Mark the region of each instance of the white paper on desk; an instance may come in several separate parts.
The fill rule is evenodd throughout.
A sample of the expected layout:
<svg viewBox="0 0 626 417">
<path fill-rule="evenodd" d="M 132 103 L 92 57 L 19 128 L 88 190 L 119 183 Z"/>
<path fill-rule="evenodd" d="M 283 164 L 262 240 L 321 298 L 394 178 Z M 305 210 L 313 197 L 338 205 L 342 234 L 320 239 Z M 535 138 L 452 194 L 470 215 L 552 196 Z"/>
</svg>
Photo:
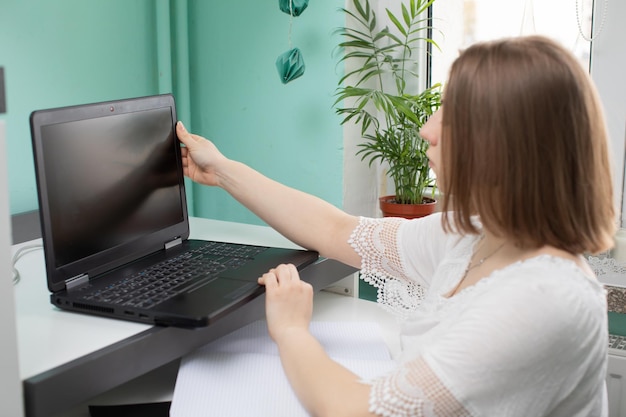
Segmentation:
<svg viewBox="0 0 626 417">
<path fill-rule="evenodd" d="M 178 374 L 170 412 L 170 417 L 187 417 L 218 416 L 223 417 L 270 416 L 308 416 L 300 404 L 284 374 L 276 346 L 270 338 L 265 321 L 259 321 L 238 330 L 210 344 L 183 358 Z M 374 377 L 392 369 L 394 364 L 376 323 L 339 322 L 312 322 L 310 328 L 311 332 L 320 342 L 331 357 L 356 374 L 365 379 Z"/>
</svg>

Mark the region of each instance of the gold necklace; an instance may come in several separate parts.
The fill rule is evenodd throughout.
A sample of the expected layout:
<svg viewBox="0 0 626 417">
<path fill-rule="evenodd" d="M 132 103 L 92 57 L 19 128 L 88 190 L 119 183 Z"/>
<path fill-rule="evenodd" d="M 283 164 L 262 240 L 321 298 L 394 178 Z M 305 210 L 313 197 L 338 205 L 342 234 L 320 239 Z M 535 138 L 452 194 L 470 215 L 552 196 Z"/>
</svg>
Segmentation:
<svg viewBox="0 0 626 417">
<path fill-rule="evenodd" d="M 471 270 L 480 266 L 487 260 L 498 252 L 506 243 L 506 241 L 505 241 L 493 251 L 484 257 L 480 259 L 479 259 L 477 263 L 473 265 L 471 265 L 471 259 L 465 271 L 465 276 Z M 484 234 L 480 239 L 482 241 L 484 238 Z"/>
<path fill-rule="evenodd" d="M 469 271 L 480 266 L 488 259 L 497 253 L 506 243 L 505 241 L 488 255 L 480 259 L 475 265 L 471 265 L 473 257 L 475 256 L 476 252 L 473 253 L 467 266 L 460 280 L 456 285 L 454 289 L 450 292 L 448 296 L 452 296 L 457 293 L 465 280 Z M 485 236 L 483 235 L 479 238 L 479 242 L 476 245 L 481 242 L 482 242 Z"/>
</svg>

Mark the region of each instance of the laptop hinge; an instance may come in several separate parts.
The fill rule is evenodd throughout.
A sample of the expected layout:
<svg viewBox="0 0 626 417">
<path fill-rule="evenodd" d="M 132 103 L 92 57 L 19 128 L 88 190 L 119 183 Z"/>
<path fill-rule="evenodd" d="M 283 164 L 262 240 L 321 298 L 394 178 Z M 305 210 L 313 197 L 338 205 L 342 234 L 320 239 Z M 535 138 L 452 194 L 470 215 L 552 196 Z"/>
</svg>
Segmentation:
<svg viewBox="0 0 626 417">
<path fill-rule="evenodd" d="M 84 273 L 71 278 L 65 281 L 66 289 L 67 290 L 71 290 L 84 284 L 88 283 L 89 279 L 89 275 Z"/>
<path fill-rule="evenodd" d="M 165 249 L 167 250 L 171 248 L 179 245 L 182 244 L 182 239 L 179 237 L 165 243 Z"/>
</svg>

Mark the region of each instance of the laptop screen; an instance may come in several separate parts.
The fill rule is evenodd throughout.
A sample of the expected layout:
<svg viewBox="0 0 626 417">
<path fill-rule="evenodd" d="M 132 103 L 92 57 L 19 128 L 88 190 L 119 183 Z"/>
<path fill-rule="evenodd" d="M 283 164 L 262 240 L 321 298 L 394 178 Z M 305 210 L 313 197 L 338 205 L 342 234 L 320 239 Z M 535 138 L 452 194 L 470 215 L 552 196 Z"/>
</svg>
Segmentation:
<svg viewBox="0 0 626 417">
<path fill-rule="evenodd" d="M 148 98 L 104 105 L 105 112 L 98 109 L 102 104 L 52 110 L 33 113 L 32 120 L 44 241 L 46 252 L 48 269 L 53 268 L 58 280 L 71 278 L 72 274 L 86 273 L 90 266 L 88 260 L 93 258 L 94 266 L 113 261 L 136 251 L 145 252 L 147 247 L 162 246 L 162 240 L 177 237 L 159 233 L 186 222 L 183 183 L 177 142 L 174 130 L 175 115 L 172 107 Z"/>
<path fill-rule="evenodd" d="M 93 254 L 119 245 L 178 222 L 183 218 L 177 172 L 176 154 L 171 150 L 175 143 L 171 125 L 171 115 L 168 108 L 163 108 L 44 126 L 41 131 L 51 221 L 51 229 L 55 250 L 55 265 L 59 267 Z"/>
</svg>

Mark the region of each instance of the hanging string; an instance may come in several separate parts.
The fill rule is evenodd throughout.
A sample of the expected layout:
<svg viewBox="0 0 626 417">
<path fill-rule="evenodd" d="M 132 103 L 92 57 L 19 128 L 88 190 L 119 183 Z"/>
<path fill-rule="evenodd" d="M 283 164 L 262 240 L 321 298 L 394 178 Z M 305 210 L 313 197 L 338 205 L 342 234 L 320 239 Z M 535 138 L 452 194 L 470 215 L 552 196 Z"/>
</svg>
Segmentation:
<svg viewBox="0 0 626 417">
<path fill-rule="evenodd" d="M 520 35 L 530 34 L 536 32 L 534 11 L 533 0 L 526 0 L 524 7 L 523 15 L 520 30 Z M 529 25 L 526 23 L 529 23 L 530 27 L 526 27 Z"/>
<path fill-rule="evenodd" d="M 590 35 L 588 36 L 583 33 L 581 20 L 580 15 L 583 10 L 579 11 L 579 0 L 576 0 L 576 16 L 578 29 L 580 34 L 582 38 L 588 42 L 592 42 L 602 31 L 606 22 L 608 6 L 608 0 L 604 0 L 602 16 L 597 32 L 593 35 L 593 26 L 590 30 Z"/>
<path fill-rule="evenodd" d="M 292 33 L 293 15 L 293 0 L 289 0 L 289 7 L 290 13 L 289 26 L 288 39 L 289 49 L 292 49 L 292 42 L 291 37 Z"/>
</svg>

